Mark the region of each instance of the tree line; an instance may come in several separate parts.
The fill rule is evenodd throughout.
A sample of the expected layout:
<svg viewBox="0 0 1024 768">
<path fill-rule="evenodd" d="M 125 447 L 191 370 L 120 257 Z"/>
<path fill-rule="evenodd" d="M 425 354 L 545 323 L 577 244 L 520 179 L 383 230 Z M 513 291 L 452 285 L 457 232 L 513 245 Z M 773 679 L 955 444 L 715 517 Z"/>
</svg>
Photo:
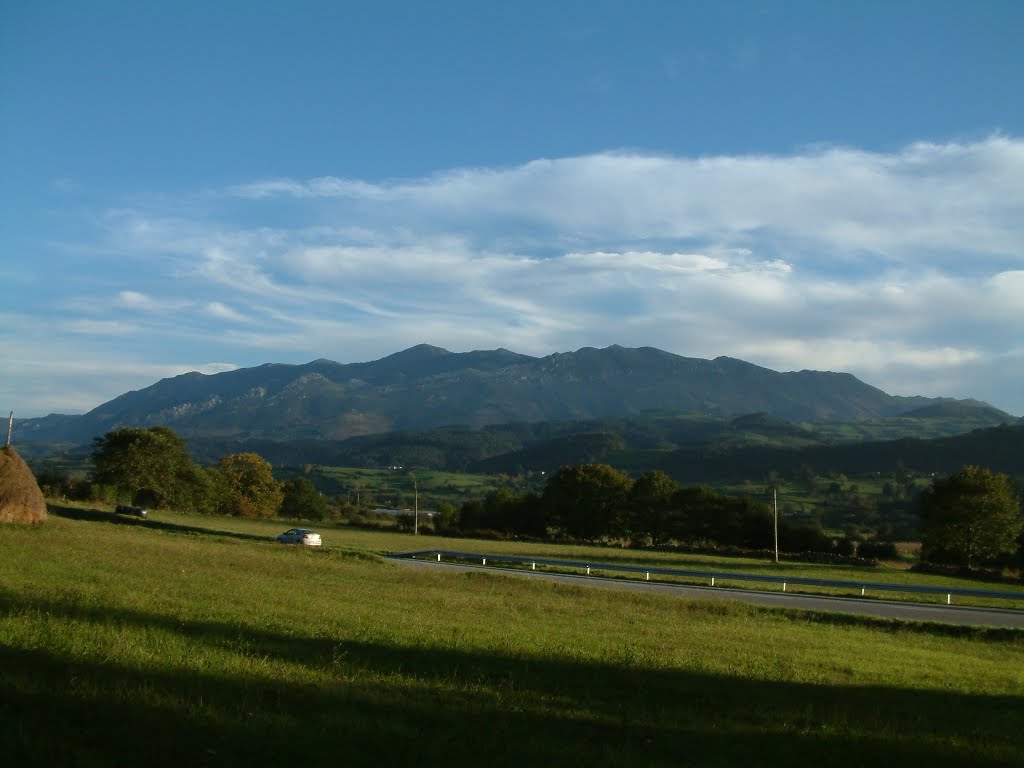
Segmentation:
<svg viewBox="0 0 1024 768">
<path fill-rule="evenodd" d="M 445 509 L 436 524 L 442 530 L 465 532 L 488 530 L 540 538 L 565 538 L 584 541 L 617 540 L 646 545 L 681 543 L 704 547 L 725 545 L 747 549 L 769 550 L 774 543 L 774 510 L 762 501 L 718 493 L 704 486 L 683 487 L 661 470 L 647 471 L 634 481 L 629 475 L 602 463 L 563 467 L 548 480 L 542 492 L 516 495 L 502 488 L 482 500 L 466 502 L 459 510 Z M 967 466 L 945 478 L 936 478 L 918 499 L 923 561 L 974 568 L 1024 568 L 1024 506 L 1011 478 L 984 468 Z M 819 524 L 794 523 L 784 519 L 777 521 L 780 550 L 788 553 L 815 552 L 869 558 L 896 556 L 893 542 L 867 541 L 856 547 L 849 537 L 828 537 Z"/>
<path fill-rule="evenodd" d="M 489 532 L 540 539 L 588 541 L 620 541 L 642 546 L 686 543 L 696 546 L 731 546 L 749 549 L 770 549 L 775 540 L 774 510 L 762 501 L 719 493 L 705 486 L 682 486 L 662 470 L 650 470 L 635 478 L 604 463 L 565 465 L 547 479 L 541 491 L 518 494 L 504 488 L 457 508 L 450 504 L 440 504 L 432 523 L 438 533 L 470 533 Z M 146 428 L 119 428 L 93 440 L 91 458 L 94 466 L 87 485 L 89 498 L 114 503 L 249 517 L 286 517 L 292 519 L 324 519 L 329 513 L 327 501 L 307 477 L 277 482 L 267 461 L 255 452 L 224 455 L 215 466 L 200 466 L 191 459 L 185 441 L 165 426 Z M 966 566 L 1024 566 L 1024 514 L 1019 493 L 1009 477 L 984 468 L 966 466 L 947 477 L 935 479 L 917 501 L 924 560 Z M 780 549 L 786 552 L 830 552 L 845 555 L 853 554 L 853 544 L 848 538 L 827 536 L 818 524 L 802 524 L 777 520 Z M 868 541 L 860 546 L 860 555 L 888 555 Z"/>
<path fill-rule="evenodd" d="M 224 456 L 214 467 L 200 466 L 191 459 L 185 441 L 167 427 L 157 426 L 148 428 L 119 428 L 93 440 L 91 457 L 93 466 L 88 489 L 91 498 L 112 503 L 123 502 L 150 508 L 168 508 L 183 512 L 205 512 L 235 516 L 265 518 L 280 515 L 287 517 L 323 518 L 326 514 L 326 502 L 310 481 L 303 477 L 281 483 L 274 478 L 271 465 L 257 453 L 241 453 Z"/>
</svg>

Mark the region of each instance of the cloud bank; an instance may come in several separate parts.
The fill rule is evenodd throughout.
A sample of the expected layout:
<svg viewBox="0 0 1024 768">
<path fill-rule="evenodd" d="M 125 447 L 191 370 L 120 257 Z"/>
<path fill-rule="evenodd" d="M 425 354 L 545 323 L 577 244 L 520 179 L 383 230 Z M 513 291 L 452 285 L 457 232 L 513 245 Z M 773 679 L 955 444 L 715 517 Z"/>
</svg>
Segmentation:
<svg viewBox="0 0 1024 768">
<path fill-rule="evenodd" d="M 120 204 L 97 218 L 91 241 L 64 244 L 63 253 L 89 249 L 94 279 L 75 281 L 74 294 L 50 297 L 60 311 L 51 332 L 83 349 L 107 349 L 114 338 L 128 359 L 172 369 L 181 361 L 231 360 L 233 366 L 328 357 L 342 361 L 373 359 L 423 341 L 457 350 L 504 347 L 537 356 L 592 345 L 654 346 L 692 357 L 736 356 L 780 370 L 808 368 L 849 371 L 892 393 L 976 397 L 1024 414 L 1024 298 L 1024 140 L 998 136 L 974 143 L 915 144 L 889 154 L 827 146 L 785 156 L 683 157 L 624 152 L 535 161 L 517 167 L 456 169 L 424 178 L 371 181 L 338 177 L 256 180 L 160 205 Z M 124 391 L 114 380 L 110 397 Z"/>
</svg>

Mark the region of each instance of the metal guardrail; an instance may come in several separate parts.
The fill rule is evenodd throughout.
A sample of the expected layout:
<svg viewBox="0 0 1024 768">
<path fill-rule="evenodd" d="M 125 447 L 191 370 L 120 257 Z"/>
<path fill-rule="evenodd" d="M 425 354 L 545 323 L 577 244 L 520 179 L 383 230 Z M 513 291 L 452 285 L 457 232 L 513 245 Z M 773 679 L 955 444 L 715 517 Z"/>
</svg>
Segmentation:
<svg viewBox="0 0 1024 768">
<path fill-rule="evenodd" d="M 952 596 L 1018 600 L 1024 601 L 1024 592 L 1015 592 L 936 586 L 882 583 L 878 582 L 835 580 L 764 574 L 752 574 L 669 568 L 584 561 L 564 560 L 519 556 L 486 554 L 435 549 L 393 554 L 394 558 L 411 559 L 429 557 L 441 562 L 443 558 L 464 561 L 481 561 L 482 566 L 487 566 L 488 562 L 530 565 L 534 571 L 538 565 L 583 570 L 590 576 L 592 570 L 624 572 L 645 574 L 645 580 L 649 581 L 652 575 L 710 579 L 710 585 L 715 587 L 715 580 L 781 584 L 784 592 L 789 584 L 859 590 L 862 597 L 869 591 L 881 591 L 946 595 L 947 604 L 952 604 Z"/>
</svg>

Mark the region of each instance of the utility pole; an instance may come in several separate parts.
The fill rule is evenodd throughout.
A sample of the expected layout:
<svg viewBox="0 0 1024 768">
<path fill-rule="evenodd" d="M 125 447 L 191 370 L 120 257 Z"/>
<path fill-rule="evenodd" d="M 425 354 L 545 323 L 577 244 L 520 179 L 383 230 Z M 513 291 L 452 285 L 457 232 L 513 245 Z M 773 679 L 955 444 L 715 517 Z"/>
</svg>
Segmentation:
<svg viewBox="0 0 1024 768">
<path fill-rule="evenodd" d="M 413 482 L 414 490 L 414 535 L 418 535 L 418 484 L 415 472 L 410 472 L 410 476 Z"/>
<path fill-rule="evenodd" d="M 776 564 L 779 562 L 778 527 L 778 514 L 777 493 L 777 489 L 773 486 L 773 504 L 774 512 L 773 516 L 774 526 L 774 560 Z"/>
</svg>

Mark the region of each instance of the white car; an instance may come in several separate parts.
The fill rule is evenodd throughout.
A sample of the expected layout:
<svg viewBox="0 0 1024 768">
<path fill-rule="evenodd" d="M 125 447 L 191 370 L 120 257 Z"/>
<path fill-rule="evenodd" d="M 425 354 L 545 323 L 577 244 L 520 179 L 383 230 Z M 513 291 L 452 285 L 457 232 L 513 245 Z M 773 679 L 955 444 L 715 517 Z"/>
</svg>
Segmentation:
<svg viewBox="0 0 1024 768">
<path fill-rule="evenodd" d="M 322 546 L 321 536 L 315 530 L 300 528 L 293 528 L 277 536 L 275 540 L 279 543 L 292 544 L 300 544 L 310 546 Z"/>
<path fill-rule="evenodd" d="M 121 514 L 139 517 L 144 519 L 148 517 L 148 511 L 142 508 L 128 505 L 117 505 L 115 511 L 117 514 Z"/>
</svg>

